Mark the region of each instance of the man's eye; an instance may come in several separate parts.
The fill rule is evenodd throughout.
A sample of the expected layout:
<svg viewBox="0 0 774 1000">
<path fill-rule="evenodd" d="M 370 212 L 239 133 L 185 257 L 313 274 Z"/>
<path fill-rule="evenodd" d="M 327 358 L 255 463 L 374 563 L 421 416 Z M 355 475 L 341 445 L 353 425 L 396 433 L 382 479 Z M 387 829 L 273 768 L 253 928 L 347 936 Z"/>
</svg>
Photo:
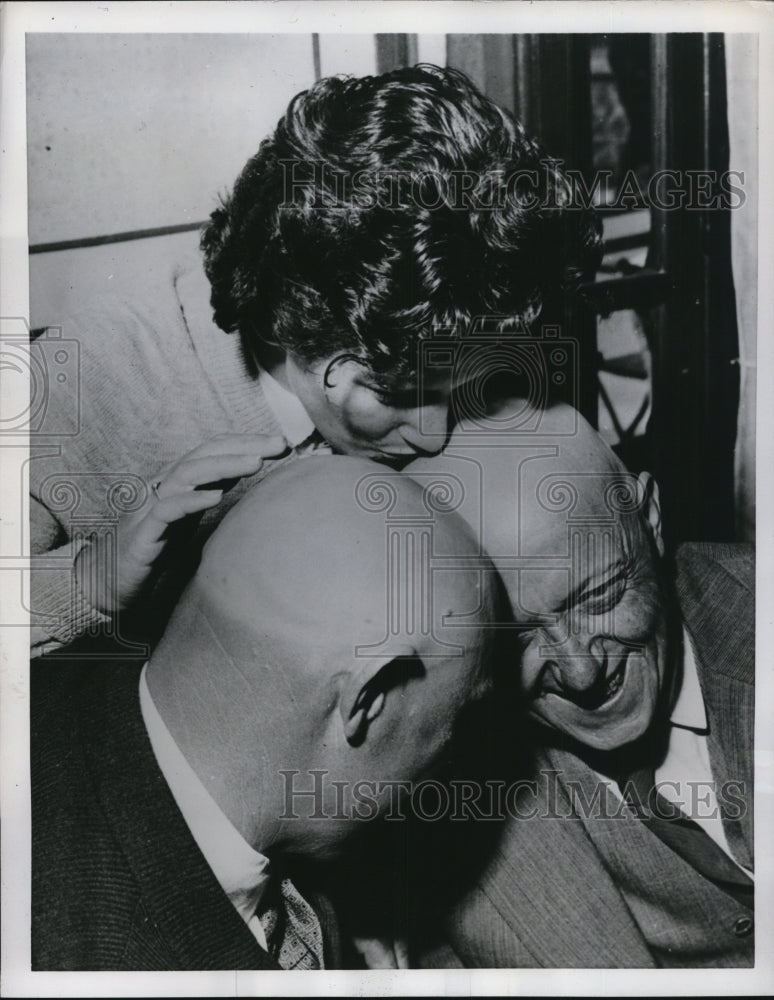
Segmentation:
<svg viewBox="0 0 774 1000">
<path fill-rule="evenodd" d="M 619 603 L 625 590 L 626 577 L 622 574 L 588 591 L 581 595 L 580 602 L 588 614 L 599 615 L 611 610 Z"/>
</svg>

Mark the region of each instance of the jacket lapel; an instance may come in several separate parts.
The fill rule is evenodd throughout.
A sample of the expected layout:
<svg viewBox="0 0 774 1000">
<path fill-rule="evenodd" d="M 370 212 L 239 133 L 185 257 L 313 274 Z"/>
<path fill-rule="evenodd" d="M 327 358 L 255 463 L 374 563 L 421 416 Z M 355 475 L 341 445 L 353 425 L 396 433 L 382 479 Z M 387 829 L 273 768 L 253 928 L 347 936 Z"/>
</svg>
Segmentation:
<svg viewBox="0 0 774 1000">
<path fill-rule="evenodd" d="M 538 780 L 535 796 L 523 799 L 518 809 L 523 818 L 509 820 L 493 864 L 488 867 L 481 887 L 512 932 L 529 951 L 539 966 L 551 968 L 653 967 L 653 960 L 618 890 L 603 865 L 581 818 L 574 812 L 567 785 L 583 778 L 572 755 L 552 750 L 536 760 Z"/>
<path fill-rule="evenodd" d="M 754 665 L 754 566 L 752 555 L 739 547 L 729 548 L 729 558 L 723 558 L 724 547 L 714 546 L 711 553 L 698 545 L 685 545 L 678 552 L 677 592 L 682 614 L 695 648 L 700 683 L 707 710 L 709 725 L 708 743 L 713 776 L 717 784 L 718 800 L 729 845 L 740 863 L 751 870 L 753 863 L 753 803 Z"/>
<path fill-rule="evenodd" d="M 711 766 L 717 789 L 718 802 L 728 843 L 737 861 L 749 870 L 753 871 L 753 776 L 751 755 L 747 754 L 742 739 L 736 740 L 720 739 L 730 733 L 742 734 L 753 730 L 754 696 L 751 688 L 700 667 L 700 681 L 707 708 L 710 729 L 708 740 Z"/>
</svg>

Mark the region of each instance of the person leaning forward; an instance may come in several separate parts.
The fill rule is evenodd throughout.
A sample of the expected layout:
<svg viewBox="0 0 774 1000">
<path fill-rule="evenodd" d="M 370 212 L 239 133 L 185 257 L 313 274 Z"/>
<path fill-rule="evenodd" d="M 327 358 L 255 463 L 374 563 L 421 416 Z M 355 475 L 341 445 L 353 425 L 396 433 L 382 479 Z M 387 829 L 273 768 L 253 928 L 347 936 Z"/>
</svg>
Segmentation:
<svg viewBox="0 0 774 1000">
<path fill-rule="evenodd" d="M 33 656 L 54 651 L 95 633 L 130 654 L 129 642 L 153 645 L 193 570 L 203 541 L 233 503 L 274 465 L 313 452 L 357 455 L 395 466 L 442 448 L 453 420 L 452 396 L 461 373 L 423 364 L 422 343 L 439 331 L 456 339 L 468 335 L 476 317 L 489 316 L 507 331 L 536 318 L 544 301 L 558 297 L 599 254 L 599 221 L 579 206 L 567 177 L 512 117 L 479 92 L 467 77 L 452 68 L 417 66 L 365 78 L 326 77 L 293 98 L 273 133 L 264 139 L 202 231 L 201 256 L 173 267 L 151 292 L 129 302 L 107 298 L 61 320 L 65 338 L 74 342 L 78 377 L 46 383 L 45 430 L 30 468 L 31 632 Z M 45 368 L 45 335 L 30 348 Z"/>
<path fill-rule="evenodd" d="M 465 712 L 488 704 L 493 682 L 490 620 L 498 615 L 491 574 L 433 573 L 433 564 L 399 560 L 386 567 L 385 513 L 356 498 L 359 485 L 385 474 L 377 465 L 355 457 L 309 457 L 274 471 L 233 508 L 206 545 L 201 564 L 147 665 L 67 662 L 32 664 L 32 965 L 35 970 L 311 969 L 338 966 L 342 955 L 335 915 L 308 875 L 308 888 L 290 877 L 296 865 L 334 861 L 370 832 L 368 822 L 359 822 L 355 784 L 365 778 L 373 792 L 364 819 L 384 812 L 396 784 L 421 780 L 442 766 Z M 393 509 L 410 549 L 413 524 L 428 530 L 422 488 L 405 478 L 392 483 Z M 454 514 L 433 516 L 433 537 L 464 560 L 478 550 L 466 523 Z M 388 604 L 393 593 L 424 602 L 391 622 Z M 320 796 L 308 796 L 316 775 L 324 777 Z"/>
</svg>

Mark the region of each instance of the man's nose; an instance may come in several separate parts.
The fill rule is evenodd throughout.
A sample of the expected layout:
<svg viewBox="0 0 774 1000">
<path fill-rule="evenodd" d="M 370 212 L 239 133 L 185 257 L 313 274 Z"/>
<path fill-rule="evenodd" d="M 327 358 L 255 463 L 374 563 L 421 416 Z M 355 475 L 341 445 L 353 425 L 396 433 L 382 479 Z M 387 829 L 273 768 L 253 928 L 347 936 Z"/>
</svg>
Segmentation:
<svg viewBox="0 0 774 1000">
<path fill-rule="evenodd" d="M 400 433 L 406 443 L 417 450 L 431 454 L 439 452 L 444 446 L 448 433 L 449 405 L 444 403 L 436 405 L 419 407 L 408 413 L 400 428 Z"/>
<path fill-rule="evenodd" d="M 602 641 L 598 638 L 581 635 L 559 636 L 552 630 L 541 630 L 526 649 L 522 661 L 522 669 L 528 685 L 541 678 L 546 682 L 550 679 L 560 688 L 570 693 L 581 694 L 591 689 L 599 680 L 606 667 L 606 656 Z"/>
</svg>

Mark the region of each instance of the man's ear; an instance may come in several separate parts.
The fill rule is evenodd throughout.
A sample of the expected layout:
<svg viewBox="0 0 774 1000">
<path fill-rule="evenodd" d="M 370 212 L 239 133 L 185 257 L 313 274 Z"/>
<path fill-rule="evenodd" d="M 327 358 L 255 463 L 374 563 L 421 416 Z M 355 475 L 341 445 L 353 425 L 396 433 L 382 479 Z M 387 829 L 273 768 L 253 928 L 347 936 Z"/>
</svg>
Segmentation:
<svg viewBox="0 0 774 1000">
<path fill-rule="evenodd" d="M 364 742 L 369 726 L 383 711 L 392 689 L 404 681 L 409 674 L 423 668 L 415 650 L 408 647 L 404 650 L 395 650 L 391 656 L 360 657 L 351 670 L 343 676 L 339 698 L 339 710 L 345 738 L 350 745 L 356 746 Z"/>
<path fill-rule="evenodd" d="M 638 481 L 642 489 L 645 500 L 644 515 L 650 529 L 651 534 L 660 558 L 664 556 L 664 545 L 661 530 L 661 515 L 658 484 L 650 473 L 643 471 L 638 475 Z"/>
</svg>

